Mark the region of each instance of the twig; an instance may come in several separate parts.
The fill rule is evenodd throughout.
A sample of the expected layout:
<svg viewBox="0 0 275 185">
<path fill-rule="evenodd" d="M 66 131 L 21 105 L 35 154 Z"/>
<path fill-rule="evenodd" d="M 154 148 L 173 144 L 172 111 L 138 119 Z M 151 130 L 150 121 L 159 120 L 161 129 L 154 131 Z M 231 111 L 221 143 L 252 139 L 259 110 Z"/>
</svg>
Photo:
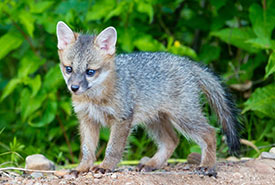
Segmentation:
<svg viewBox="0 0 275 185">
<path fill-rule="evenodd" d="M 158 20 L 158 21 L 160 25 L 167 35 L 171 36 L 173 39 L 174 37 L 163 21 L 160 15 L 160 14 L 157 16 Z"/>
<path fill-rule="evenodd" d="M 20 27 L 11 17 L 7 12 L 3 11 L 3 13 L 7 15 L 11 21 L 12 23 L 16 28 L 22 35 L 29 44 L 31 48 L 35 55 L 39 56 L 35 49 L 35 48 L 32 43 L 30 39 L 29 38 L 25 33 Z"/>
<path fill-rule="evenodd" d="M 63 124 L 59 116 L 58 115 L 56 116 L 59 124 L 62 130 L 66 143 L 68 146 L 69 151 L 71 158 L 72 163 L 74 163 L 74 155 L 73 154 L 71 145 L 67 135 L 65 131 L 64 125 Z"/>
<path fill-rule="evenodd" d="M 0 171 L 16 170 L 22 171 L 33 172 L 48 173 L 54 173 L 57 171 L 53 170 L 34 170 L 22 168 L 14 167 L 7 167 L 5 168 L 0 168 Z"/>
</svg>

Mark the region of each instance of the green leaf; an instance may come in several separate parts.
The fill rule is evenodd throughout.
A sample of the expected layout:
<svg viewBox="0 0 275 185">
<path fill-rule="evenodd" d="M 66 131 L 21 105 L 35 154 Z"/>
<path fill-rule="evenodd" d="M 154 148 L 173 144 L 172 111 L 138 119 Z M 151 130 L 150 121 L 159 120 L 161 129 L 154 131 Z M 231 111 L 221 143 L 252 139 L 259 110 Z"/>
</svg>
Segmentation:
<svg viewBox="0 0 275 185">
<path fill-rule="evenodd" d="M 20 104 L 22 119 L 22 121 L 26 121 L 27 118 L 42 106 L 42 104 L 46 97 L 47 97 L 45 91 L 39 91 L 39 93 L 34 97 L 31 96 L 31 93 L 29 89 L 27 88 L 25 88 L 21 91 Z"/>
<path fill-rule="evenodd" d="M 86 20 L 89 21 L 99 20 L 106 17 L 106 12 L 111 12 L 114 8 L 116 4 L 116 1 L 114 0 L 100 0 L 93 4 L 89 10 L 86 16 Z"/>
<path fill-rule="evenodd" d="M 263 10 L 263 6 L 262 8 L 259 4 L 254 4 L 250 6 L 249 11 L 249 17 L 251 21 L 253 29 L 256 35 L 261 38 L 265 38 L 270 39 L 272 32 L 273 29 L 275 25 L 275 8 L 274 10 L 275 5 L 275 1 L 271 1 L 267 3 L 267 5 L 266 10 Z"/>
<path fill-rule="evenodd" d="M 118 37 L 118 43 L 121 47 L 124 52 L 131 52 L 133 51 L 135 46 L 134 47 L 133 39 L 134 41 L 137 34 L 137 32 L 136 34 L 137 30 L 131 27 L 127 29 L 119 29 L 118 31 L 118 35 L 123 35 L 123 37 Z"/>
<path fill-rule="evenodd" d="M 257 37 L 259 38 L 250 39 L 246 41 L 246 43 L 251 44 L 253 47 L 261 49 L 267 49 L 272 48 L 272 41 L 269 39 L 265 38 L 261 38 Z"/>
<path fill-rule="evenodd" d="M 42 127 L 52 122 L 54 119 L 56 115 L 57 109 L 57 102 L 55 101 L 50 100 L 48 101 L 47 102 L 46 110 L 43 113 L 43 115 L 40 121 L 36 123 L 32 123 L 31 120 L 27 123 L 33 127 Z"/>
<path fill-rule="evenodd" d="M 34 56 L 33 52 L 27 52 L 24 57 L 20 62 L 18 73 L 18 77 L 21 78 L 26 77 L 30 74 L 34 73 L 42 64 L 44 64 L 46 60 L 42 60 L 35 55 Z"/>
<path fill-rule="evenodd" d="M 30 3 L 30 12 L 33 13 L 42 13 L 52 6 L 52 4 L 55 2 L 51 1 L 45 1 L 39 2 L 39 1 L 34 3 Z"/>
<path fill-rule="evenodd" d="M 255 48 L 251 46 L 252 45 L 246 42 L 246 41 L 250 39 L 255 38 L 256 36 L 252 30 L 251 28 L 247 27 L 245 28 L 227 28 L 219 31 L 211 32 L 210 35 L 213 36 L 220 38 L 222 40 L 227 43 L 243 49 L 249 52 L 255 53 L 253 52 L 258 52 L 258 49 Z"/>
<path fill-rule="evenodd" d="M 43 82 L 43 89 L 44 87 L 46 91 L 58 90 L 56 89 L 58 89 L 60 85 L 64 83 L 63 77 L 60 70 L 59 64 L 56 65 L 56 66 L 50 69 L 48 73 L 47 73 Z"/>
<path fill-rule="evenodd" d="M 258 88 L 244 104 L 245 106 L 244 110 L 241 112 L 244 113 L 250 110 L 262 113 L 263 114 L 266 116 L 274 119 L 275 117 L 275 103 L 274 105 L 275 99 L 275 84 L 271 84 L 262 88 Z"/>
<path fill-rule="evenodd" d="M 32 88 L 32 92 L 31 97 L 33 97 L 37 94 L 40 89 L 41 85 L 41 79 L 40 75 L 37 75 L 36 77 L 32 79 L 33 78 L 29 78 L 28 82 L 27 82 L 30 87 Z"/>
<path fill-rule="evenodd" d="M 152 39 L 154 38 L 150 35 L 143 35 L 139 37 L 134 41 L 134 44 L 139 50 L 144 51 L 164 51 L 165 49 L 164 45 L 157 41 L 158 40 Z"/>
<path fill-rule="evenodd" d="M 6 97 L 12 93 L 19 83 L 21 83 L 21 79 L 15 78 L 10 81 L 9 82 L 4 89 L 3 93 L 1 97 L 1 100 L 0 101 L 3 101 Z"/>
<path fill-rule="evenodd" d="M 218 59 L 220 55 L 221 50 L 220 47 L 215 46 L 206 44 L 207 45 L 203 45 L 203 46 L 200 53 L 199 58 L 202 61 L 207 64 L 211 63 L 210 62 Z"/>
<path fill-rule="evenodd" d="M 30 13 L 26 11 L 22 11 L 18 16 L 21 23 L 22 23 L 26 30 L 28 34 L 32 37 L 33 37 L 34 25 L 34 21 L 35 21 L 31 13 Z"/>
<path fill-rule="evenodd" d="M 108 13 L 105 17 L 104 22 L 108 21 L 109 19 L 115 16 L 117 16 L 121 14 L 121 13 L 126 11 L 128 6 L 127 2 L 125 1 L 121 1 L 116 7 L 116 8 Z"/>
<path fill-rule="evenodd" d="M 146 13 L 149 17 L 149 23 L 152 23 L 153 19 L 154 11 L 152 5 L 148 3 L 146 3 L 142 1 L 137 1 L 137 10 L 142 13 Z"/>
<path fill-rule="evenodd" d="M 264 78 L 266 79 L 268 76 L 275 72 L 275 50 L 269 57 L 268 63 L 265 69 L 266 73 Z"/>
<path fill-rule="evenodd" d="M 210 2 L 215 8 L 216 6 L 217 11 L 219 9 L 226 4 L 227 0 L 210 0 Z"/>
<path fill-rule="evenodd" d="M 71 116 L 72 110 L 72 106 L 70 102 L 66 101 L 61 101 L 60 103 L 60 107 L 64 110 L 67 115 Z"/>
<path fill-rule="evenodd" d="M 24 39 L 22 37 L 18 32 L 12 31 L 10 31 L 4 35 L 0 38 L 0 47 L 1 45 L 0 54 L 0 59 L 1 59 L 6 56 L 9 52 L 19 47 L 22 43 Z"/>
<path fill-rule="evenodd" d="M 187 46 L 181 45 L 179 46 L 173 46 L 168 49 L 168 51 L 172 53 L 177 55 L 186 56 L 190 57 L 195 60 L 197 59 L 197 55 L 195 51 L 191 48 Z"/>
</svg>

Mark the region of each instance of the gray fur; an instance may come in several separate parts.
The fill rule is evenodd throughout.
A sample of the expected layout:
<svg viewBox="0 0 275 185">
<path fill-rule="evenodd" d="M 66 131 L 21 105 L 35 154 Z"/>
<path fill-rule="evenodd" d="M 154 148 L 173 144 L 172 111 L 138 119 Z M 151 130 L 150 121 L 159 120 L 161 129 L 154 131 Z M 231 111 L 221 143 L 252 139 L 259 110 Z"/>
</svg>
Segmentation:
<svg viewBox="0 0 275 185">
<path fill-rule="evenodd" d="M 80 115 L 88 115 L 97 122 L 102 122 L 101 125 L 109 125 L 104 120 L 104 115 L 110 115 L 119 123 L 130 122 L 131 126 L 140 123 L 144 123 L 152 133 L 157 140 L 162 138 L 163 143 L 158 143 L 159 149 L 154 158 L 165 158 L 156 166 L 160 167 L 166 159 L 170 157 L 177 143 L 177 139 L 169 128 L 165 130 L 152 129 L 159 127 L 163 127 L 161 123 L 162 119 L 160 115 L 164 115 L 166 124 L 172 125 L 188 138 L 190 138 L 199 144 L 202 149 L 203 159 L 206 165 L 208 160 L 212 166 L 215 159 L 215 152 L 216 148 L 215 133 L 214 129 L 209 125 L 202 111 L 202 106 L 200 102 L 201 93 L 205 93 L 212 106 L 216 112 L 225 132 L 229 146 L 234 151 L 238 149 L 240 144 L 236 127 L 238 124 L 232 107 L 226 93 L 221 85 L 220 80 L 206 69 L 187 58 L 163 52 L 143 52 L 128 54 L 120 54 L 116 56 L 114 60 L 110 59 L 106 62 L 94 44 L 95 36 L 80 35 L 73 46 L 65 51 L 66 60 L 70 61 L 74 72 L 68 76 L 63 72 L 65 78 L 69 89 L 72 84 L 76 83 L 81 86 L 79 92 L 93 99 L 99 99 L 103 97 L 99 96 L 109 87 L 102 85 L 109 75 L 114 74 L 111 79 L 113 86 L 112 94 L 104 97 L 110 103 L 106 106 L 102 105 L 96 105 L 85 103 L 79 104 L 78 102 L 74 103 L 75 111 Z M 97 76 L 88 78 L 85 74 L 86 69 L 97 69 Z M 116 142 L 113 140 L 108 145 L 108 149 L 116 147 L 111 144 Z M 161 137 L 159 134 L 167 135 L 167 137 Z M 170 141 L 172 148 L 167 147 Z M 106 150 L 108 155 L 112 151 Z M 170 136 L 165 142 L 165 138 Z"/>
</svg>

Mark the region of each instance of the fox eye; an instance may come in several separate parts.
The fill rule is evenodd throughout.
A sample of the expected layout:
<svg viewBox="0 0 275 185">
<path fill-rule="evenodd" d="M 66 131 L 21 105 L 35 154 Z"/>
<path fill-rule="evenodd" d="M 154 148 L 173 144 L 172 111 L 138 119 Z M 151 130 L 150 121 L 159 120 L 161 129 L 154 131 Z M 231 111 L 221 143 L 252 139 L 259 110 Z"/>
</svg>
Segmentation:
<svg viewBox="0 0 275 185">
<path fill-rule="evenodd" d="M 86 73 L 89 77 L 92 77 L 96 72 L 97 71 L 92 69 L 88 69 L 87 68 Z"/>
<path fill-rule="evenodd" d="M 65 66 L 66 71 L 68 74 L 72 72 L 72 67 L 68 66 Z"/>
</svg>

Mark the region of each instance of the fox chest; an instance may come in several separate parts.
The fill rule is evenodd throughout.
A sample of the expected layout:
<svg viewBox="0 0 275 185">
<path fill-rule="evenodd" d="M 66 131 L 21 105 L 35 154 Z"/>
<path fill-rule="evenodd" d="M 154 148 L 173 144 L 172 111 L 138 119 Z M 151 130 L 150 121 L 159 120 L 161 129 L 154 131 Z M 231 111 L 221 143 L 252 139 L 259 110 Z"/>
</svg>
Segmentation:
<svg viewBox="0 0 275 185">
<path fill-rule="evenodd" d="M 110 126 L 112 120 L 116 113 L 115 112 L 113 108 L 108 106 L 100 106 L 89 103 L 73 103 L 74 109 L 74 111 L 78 114 L 78 118 L 81 119 L 83 118 L 81 117 L 87 117 L 92 120 L 103 125 L 104 126 Z"/>
</svg>

